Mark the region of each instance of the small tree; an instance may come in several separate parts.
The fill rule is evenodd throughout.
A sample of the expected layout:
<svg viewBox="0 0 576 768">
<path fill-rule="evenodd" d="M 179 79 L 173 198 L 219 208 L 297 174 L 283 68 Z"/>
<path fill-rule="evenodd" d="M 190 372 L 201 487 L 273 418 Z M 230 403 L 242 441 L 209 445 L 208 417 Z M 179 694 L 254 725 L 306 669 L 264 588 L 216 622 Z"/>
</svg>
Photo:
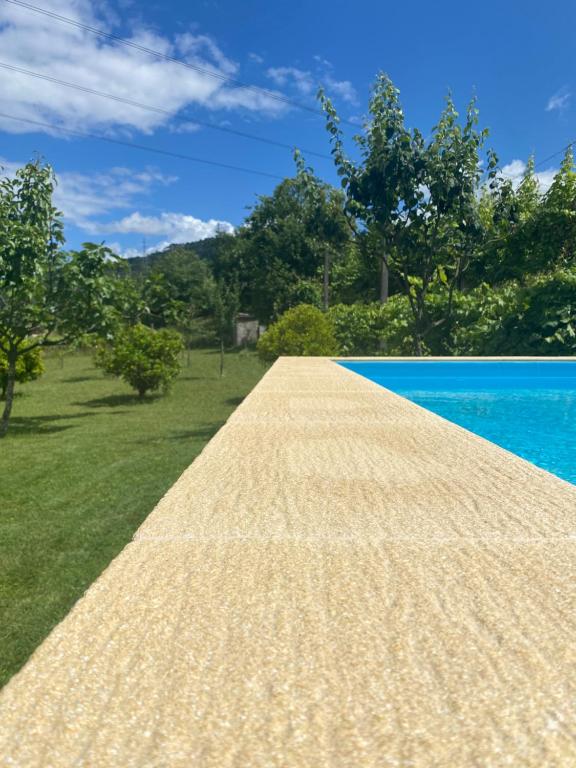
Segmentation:
<svg viewBox="0 0 576 768">
<path fill-rule="evenodd" d="M 16 364 L 16 374 L 15 379 L 17 383 L 25 383 L 39 378 L 45 372 L 40 349 L 36 348 L 26 352 L 18 357 Z M 9 369 L 8 360 L 6 355 L 0 348 L 0 400 L 5 400 L 8 384 L 8 373 Z"/>
<path fill-rule="evenodd" d="M 81 251 L 65 252 L 61 249 L 64 239 L 61 213 L 51 204 L 56 179 L 50 166 L 34 161 L 19 169 L 12 178 L 0 178 L 0 350 L 7 360 L 5 404 L 0 424 L 0 438 L 6 434 L 13 405 L 14 390 L 20 358 L 39 348 L 69 343 L 83 333 L 101 330 L 111 307 L 109 272 L 113 264 L 111 251 L 102 245 L 86 244 Z"/>
<path fill-rule="evenodd" d="M 265 361 L 272 362 L 281 355 L 296 356 L 324 356 L 337 355 L 339 350 L 332 325 L 326 315 L 318 308 L 308 305 L 300 305 L 285 312 L 262 336 L 258 342 L 257 348 L 260 358 Z"/>
<path fill-rule="evenodd" d="M 121 330 L 116 336 L 111 347 L 100 345 L 95 356 L 95 364 L 106 372 L 122 379 L 137 391 L 139 397 L 143 399 L 147 392 L 160 390 L 167 391 L 180 372 L 181 368 L 179 357 L 183 349 L 182 336 L 175 331 L 166 329 L 157 331 L 141 324 Z"/>
<path fill-rule="evenodd" d="M 227 343 L 231 343 L 234 326 L 234 321 L 240 307 L 239 291 L 237 285 L 228 285 L 222 280 L 218 280 L 213 290 L 212 309 L 214 313 L 214 322 L 216 326 L 216 331 L 220 345 L 220 376 L 224 376 L 224 348 Z"/>
</svg>

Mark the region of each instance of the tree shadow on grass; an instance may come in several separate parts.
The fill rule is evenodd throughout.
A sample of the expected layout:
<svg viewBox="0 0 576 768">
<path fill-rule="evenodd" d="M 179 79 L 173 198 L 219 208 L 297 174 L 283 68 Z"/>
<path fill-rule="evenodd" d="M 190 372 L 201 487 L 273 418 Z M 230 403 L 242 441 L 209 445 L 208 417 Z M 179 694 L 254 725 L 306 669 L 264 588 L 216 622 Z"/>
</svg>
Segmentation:
<svg viewBox="0 0 576 768">
<path fill-rule="evenodd" d="M 228 399 L 225 401 L 227 405 L 238 406 L 242 403 L 245 398 L 244 396 L 236 396 L 238 397 L 233 397 Z"/>
<path fill-rule="evenodd" d="M 78 426 L 75 424 L 59 424 L 56 422 L 66 422 L 85 418 L 95 416 L 95 413 L 89 411 L 77 414 L 46 415 L 44 416 L 24 417 L 14 416 L 10 419 L 8 435 L 16 436 L 20 435 L 39 434 L 39 435 L 52 434 L 68 430 Z"/>
<path fill-rule="evenodd" d="M 187 369 L 183 369 L 179 377 L 180 382 L 181 380 L 189 381 L 204 381 L 211 377 L 192 375 L 187 375 L 186 370 Z"/>
<path fill-rule="evenodd" d="M 96 399 L 74 403 L 74 405 L 92 408 L 94 409 L 107 407 L 112 408 L 123 406 L 128 406 L 137 405 L 141 406 L 152 403 L 161 398 L 161 395 L 157 394 L 148 395 L 144 398 L 140 398 L 135 394 L 120 394 L 118 395 L 112 395 Z"/>
<path fill-rule="evenodd" d="M 62 380 L 63 383 L 80 383 L 88 381 L 94 381 L 98 377 L 92 376 L 75 376 L 63 379 Z"/>
<path fill-rule="evenodd" d="M 176 430 L 169 436 L 165 438 L 172 441 L 183 440 L 201 439 L 207 441 L 211 439 L 219 430 L 225 422 L 219 422 L 207 425 L 203 427 L 189 430 Z"/>
</svg>

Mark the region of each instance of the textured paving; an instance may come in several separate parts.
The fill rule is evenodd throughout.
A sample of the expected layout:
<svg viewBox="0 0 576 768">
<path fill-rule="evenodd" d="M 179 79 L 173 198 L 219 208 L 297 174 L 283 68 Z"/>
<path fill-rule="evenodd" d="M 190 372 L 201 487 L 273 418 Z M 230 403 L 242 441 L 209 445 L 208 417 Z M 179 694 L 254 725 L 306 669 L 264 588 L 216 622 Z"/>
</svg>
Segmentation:
<svg viewBox="0 0 576 768">
<path fill-rule="evenodd" d="M 0 695 L 0 765 L 27 768 L 58 766 L 188 768 L 553 767 L 576 765 L 576 488 L 346 370 L 322 359 L 281 359 L 154 510 L 128 545 Z"/>
</svg>

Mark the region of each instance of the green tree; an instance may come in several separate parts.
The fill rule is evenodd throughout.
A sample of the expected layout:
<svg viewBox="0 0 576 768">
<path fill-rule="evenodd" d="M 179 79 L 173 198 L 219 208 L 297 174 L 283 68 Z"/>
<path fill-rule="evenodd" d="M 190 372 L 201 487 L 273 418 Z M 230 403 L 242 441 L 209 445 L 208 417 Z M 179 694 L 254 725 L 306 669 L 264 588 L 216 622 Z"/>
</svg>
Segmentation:
<svg viewBox="0 0 576 768">
<path fill-rule="evenodd" d="M 435 289 L 448 291 L 447 316 L 441 319 L 448 330 L 453 292 L 460 288 L 477 244 L 482 237 L 482 221 L 479 215 L 477 197 L 480 181 L 480 151 L 488 133 L 477 130 L 478 115 L 473 101 L 469 106 L 462 126 L 450 96 L 428 143 L 417 129 L 406 129 L 398 91 L 386 75 L 379 75 L 369 105 L 370 118 L 357 140 L 362 160 L 356 164 L 345 153 L 337 112 L 323 93 L 319 94 L 326 114 L 337 170 L 347 197 L 347 212 L 363 224 L 374 243 L 373 252 L 379 252 L 382 260 L 381 301 L 388 297 L 388 272 L 393 271 L 399 280 L 401 289 L 408 299 L 413 315 L 414 352 L 421 355 L 426 349 L 426 336 L 432 329 L 427 306 L 428 297 Z"/>
<path fill-rule="evenodd" d="M 18 357 L 16 364 L 16 372 L 15 379 L 17 383 L 26 383 L 34 380 L 40 377 L 44 372 L 44 367 L 40 348 L 36 348 L 25 352 Z M 5 401 L 8 385 L 8 374 L 9 368 L 7 356 L 0 348 L 0 399 Z"/>
<path fill-rule="evenodd" d="M 220 376 L 222 376 L 224 371 L 224 355 L 225 345 L 231 343 L 232 339 L 234 322 L 239 309 L 239 290 L 237 285 L 227 285 L 224 281 L 220 280 L 216 282 L 213 291 L 213 306 L 214 320 L 220 348 Z"/>
<path fill-rule="evenodd" d="M 310 168 L 307 168 L 300 153 L 296 152 L 297 175 L 296 179 L 302 190 L 303 208 L 305 215 L 305 234 L 313 249 L 318 255 L 321 262 L 322 280 L 322 305 L 325 312 L 329 307 L 332 264 L 337 257 L 344 255 L 346 246 L 351 238 L 351 230 L 344 211 L 344 196 L 342 192 L 319 180 Z"/>
<path fill-rule="evenodd" d="M 569 267 L 576 264 L 576 172 L 572 144 L 567 149 L 559 170 L 555 176 L 552 185 L 544 197 L 543 202 L 534 218 L 537 230 L 536 238 L 538 244 L 539 258 L 535 266 L 545 269 Z"/>
<path fill-rule="evenodd" d="M 537 221 L 542 202 L 534 167 L 534 159 L 530 157 L 519 185 L 515 183 L 516 179 L 503 175 L 497 167 L 497 160 L 493 154 L 493 161 L 488 183 L 483 186 L 479 200 L 479 215 L 482 221 L 486 235 L 470 271 L 469 287 L 474 288 L 482 282 L 493 284 L 512 279 L 522 280 L 524 276 L 541 268 L 538 264 L 541 260 L 538 254 L 538 243 L 540 226 Z"/>
<path fill-rule="evenodd" d="M 65 253 L 62 249 L 64 239 L 61 215 L 52 203 L 55 180 L 52 168 L 37 161 L 18 169 L 13 178 L 0 178 L 0 349 L 7 361 L 5 405 L 0 423 L 0 438 L 6 434 L 12 409 L 19 358 L 38 348 L 68 343 L 83 333 L 101 330 L 106 324 L 110 312 L 112 291 L 110 278 L 112 253 L 102 245 L 85 244 L 82 250 Z"/>
<path fill-rule="evenodd" d="M 326 356 L 338 354 L 339 349 L 331 322 L 319 308 L 308 305 L 300 305 L 286 311 L 276 322 L 269 327 L 259 340 L 257 346 L 258 354 L 262 360 L 270 362 L 283 355 L 294 356 Z"/>
<path fill-rule="evenodd" d="M 328 303 L 331 264 L 353 235 L 343 214 L 343 198 L 340 192 L 317 179 L 309 169 L 305 169 L 299 159 L 298 176 L 282 181 L 270 196 L 261 196 L 239 232 L 236 243 L 236 264 L 240 267 L 237 273 L 242 306 L 266 324 L 302 298 L 304 289 L 310 297 L 312 286 L 318 285 L 317 292 L 324 304 Z"/>
<path fill-rule="evenodd" d="M 168 390 L 181 369 L 179 357 L 183 349 L 182 337 L 176 331 L 167 329 L 155 330 L 141 324 L 119 330 L 111 345 L 100 344 L 95 355 L 95 364 L 106 372 L 122 379 L 137 391 L 139 397 L 143 399 L 148 391 Z"/>
<path fill-rule="evenodd" d="M 179 247 L 172 247 L 158 255 L 149 271 L 145 276 L 142 291 L 146 310 L 145 323 L 157 328 L 180 324 L 182 317 L 190 318 L 206 315 L 209 311 L 211 302 L 212 276 L 208 264 L 197 256 L 193 251 Z"/>
</svg>

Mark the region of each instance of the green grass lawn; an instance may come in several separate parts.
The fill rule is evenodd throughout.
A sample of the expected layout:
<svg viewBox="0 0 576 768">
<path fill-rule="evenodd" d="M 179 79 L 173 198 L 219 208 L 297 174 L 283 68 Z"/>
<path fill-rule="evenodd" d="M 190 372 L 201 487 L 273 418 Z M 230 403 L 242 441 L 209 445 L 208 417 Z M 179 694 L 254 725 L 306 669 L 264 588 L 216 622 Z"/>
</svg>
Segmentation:
<svg viewBox="0 0 576 768">
<path fill-rule="evenodd" d="M 56 357 L 46 360 L 46 373 L 39 381 L 20 387 L 8 436 L 0 444 L 0 685 L 4 684 L 111 560 L 131 538 L 133 532 L 265 372 L 253 353 L 227 354 L 224 377 L 219 379 L 219 359 L 215 351 L 193 351 L 170 395 L 138 402 L 124 383 L 105 377 L 94 368 L 88 354 L 67 355 L 62 362 Z"/>
</svg>

